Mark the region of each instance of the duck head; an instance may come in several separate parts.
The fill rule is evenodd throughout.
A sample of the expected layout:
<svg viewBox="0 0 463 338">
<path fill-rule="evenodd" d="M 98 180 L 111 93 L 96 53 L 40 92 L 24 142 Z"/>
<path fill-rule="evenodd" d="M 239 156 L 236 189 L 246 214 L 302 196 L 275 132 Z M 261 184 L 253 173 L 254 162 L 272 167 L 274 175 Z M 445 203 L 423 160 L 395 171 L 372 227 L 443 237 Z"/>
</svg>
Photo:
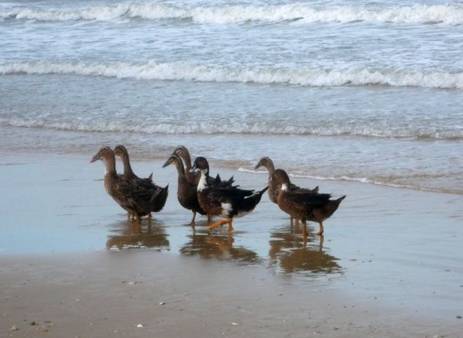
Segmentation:
<svg viewBox="0 0 463 338">
<path fill-rule="evenodd" d="M 273 161 L 268 157 L 262 157 L 256 165 L 254 169 L 257 169 L 261 167 L 265 167 L 270 173 L 273 173 L 275 171 Z"/>
<path fill-rule="evenodd" d="M 98 161 L 96 160 L 101 160 L 104 162 L 113 158 L 114 158 L 114 154 L 113 150 L 110 147 L 106 146 L 101 148 L 100 149 L 92 158 L 90 162 L 91 163 Z"/>
<path fill-rule="evenodd" d="M 121 145 L 117 145 L 114 149 L 114 154 L 119 157 L 123 157 L 128 156 L 128 152 L 125 146 Z"/>
<path fill-rule="evenodd" d="M 164 168 L 172 164 L 172 163 L 177 164 L 175 163 L 182 160 L 175 154 L 172 154 L 163 165 L 162 167 Z"/>
<path fill-rule="evenodd" d="M 192 169 L 193 172 L 199 172 L 207 176 L 209 173 L 209 165 L 207 159 L 203 157 L 197 157 L 194 162 Z"/>
<path fill-rule="evenodd" d="M 179 146 L 177 146 L 173 153 L 181 158 L 182 158 L 185 163 L 186 168 L 189 169 L 191 168 L 191 158 L 190 154 L 188 150 L 185 146 L 181 145 Z"/>
</svg>

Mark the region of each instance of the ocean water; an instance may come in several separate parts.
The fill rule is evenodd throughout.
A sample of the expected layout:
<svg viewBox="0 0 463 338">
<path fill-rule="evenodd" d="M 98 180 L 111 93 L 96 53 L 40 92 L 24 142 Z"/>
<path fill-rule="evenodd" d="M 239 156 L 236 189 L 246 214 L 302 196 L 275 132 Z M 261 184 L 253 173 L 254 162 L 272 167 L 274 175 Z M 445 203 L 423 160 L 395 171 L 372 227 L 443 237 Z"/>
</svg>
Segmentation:
<svg viewBox="0 0 463 338">
<path fill-rule="evenodd" d="M 176 144 L 188 145 L 195 155 L 202 154 L 230 168 L 249 171 L 261 156 L 267 155 L 293 175 L 325 179 L 349 180 L 417 189 L 463 194 L 463 3 L 459 1 L 210 1 L 0 1 L 0 151 L 80 152 L 92 155 L 100 145 L 123 143 L 139 158 L 165 158 Z"/>
</svg>

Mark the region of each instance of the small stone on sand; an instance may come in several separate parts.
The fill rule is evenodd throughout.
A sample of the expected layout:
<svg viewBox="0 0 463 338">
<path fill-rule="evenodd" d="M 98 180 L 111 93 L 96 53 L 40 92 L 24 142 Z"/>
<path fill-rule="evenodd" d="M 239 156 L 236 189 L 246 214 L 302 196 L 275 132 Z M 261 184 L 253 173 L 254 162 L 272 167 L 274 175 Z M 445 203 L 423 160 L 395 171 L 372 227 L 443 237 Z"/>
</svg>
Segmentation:
<svg viewBox="0 0 463 338">
<path fill-rule="evenodd" d="M 143 324 L 139 323 L 139 325 L 138 323 L 136 327 L 139 328 L 143 328 L 144 327 Z"/>
</svg>

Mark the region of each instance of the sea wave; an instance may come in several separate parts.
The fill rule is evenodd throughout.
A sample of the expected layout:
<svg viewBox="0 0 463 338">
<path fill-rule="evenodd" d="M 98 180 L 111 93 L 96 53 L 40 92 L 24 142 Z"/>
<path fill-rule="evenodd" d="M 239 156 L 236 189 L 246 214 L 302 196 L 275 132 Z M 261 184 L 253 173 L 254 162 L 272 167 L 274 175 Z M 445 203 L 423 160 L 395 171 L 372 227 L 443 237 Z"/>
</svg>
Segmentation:
<svg viewBox="0 0 463 338">
<path fill-rule="evenodd" d="M 153 134 L 163 134 L 167 135 L 184 134 L 213 135 L 217 134 L 240 135 L 277 135 L 339 137 L 359 137 L 426 140 L 448 140 L 459 141 L 463 140 L 463 130 L 457 129 L 436 131 L 431 128 L 425 130 L 418 128 L 399 129 L 392 126 L 386 129 L 373 126 L 356 126 L 333 124 L 327 127 L 322 127 L 314 125 L 306 126 L 291 124 L 283 126 L 277 124 L 272 121 L 261 122 L 231 121 L 222 121 L 218 124 L 214 121 L 207 122 L 185 121 L 181 125 L 177 122 L 161 122 L 145 120 L 140 120 L 139 122 L 120 119 L 113 121 L 105 119 L 76 119 L 72 121 L 65 119 L 36 116 L 27 118 L 14 117 L 10 118 L 4 117 L 0 119 L 0 126 L 51 129 L 69 131 L 94 132 L 134 133 Z"/>
<path fill-rule="evenodd" d="M 298 174 L 288 173 L 290 177 L 299 178 L 305 178 L 320 181 L 338 181 L 351 182 L 383 186 L 393 188 L 409 189 L 423 191 L 445 193 L 463 195 L 463 190 L 458 187 L 432 187 L 424 186 L 418 182 L 400 183 L 395 183 L 389 180 L 372 177 L 361 177 L 341 175 L 325 176 L 308 174 Z M 244 167 L 239 167 L 237 171 L 253 174 L 261 174 L 268 175 L 268 171 L 255 170 Z M 419 174 L 415 177 L 406 177 L 409 179 L 420 178 L 424 176 L 428 176 L 432 177 L 434 175 Z M 446 177 L 446 175 L 444 174 L 439 177 Z M 401 177 L 405 179 L 405 176 Z"/>
<path fill-rule="evenodd" d="M 141 64 L 122 63 L 124 62 L 104 64 L 81 63 L 25 62 L 0 64 L 0 75 L 19 74 L 71 74 L 87 76 L 95 76 L 152 80 L 178 80 L 208 82 L 233 82 L 267 84 L 283 84 L 320 87 L 331 86 L 372 86 L 415 87 L 450 89 L 463 89 L 463 72 L 455 73 L 438 71 L 432 72 L 425 72 L 396 69 L 375 69 L 354 67 L 339 69 L 302 68 L 265 67 L 245 67 L 241 69 L 215 65 L 197 65 L 185 63 L 157 63 L 152 61 Z"/>
<path fill-rule="evenodd" d="M 242 5 L 208 6 L 186 6 L 182 7 L 165 4 L 147 3 L 124 3 L 116 5 L 103 5 L 84 8 L 65 8 L 55 9 L 36 7 L 32 8 L 26 7 L 0 8 L 0 19 L 12 19 L 46 21 L 56 21 L 97 20 L 108 21 L 127 18 L 153 20 L 167 19 L 188 20 L 203 24 L 232 24 L 248 22 L 270 22 L 296 21 L 304 23 L 323 22 L 329 23 L 333 22 L 346 23 L 357 22 L 380 23 L 415 24 L 437 24 L 458 25 L 463 24 L 463 5 L 421 5 L 386 7 L 339 6 L 328 8 L 318 8 L 302 3 L 266 6 Z"/>
</svg>

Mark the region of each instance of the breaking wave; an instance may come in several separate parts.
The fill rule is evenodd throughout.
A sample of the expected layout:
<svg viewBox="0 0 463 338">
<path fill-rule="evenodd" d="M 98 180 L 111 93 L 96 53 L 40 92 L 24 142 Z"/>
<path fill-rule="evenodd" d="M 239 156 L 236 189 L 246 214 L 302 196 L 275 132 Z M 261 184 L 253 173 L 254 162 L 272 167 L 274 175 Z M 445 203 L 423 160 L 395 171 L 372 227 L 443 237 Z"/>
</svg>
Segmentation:
<svg viewBox="0 0 463 338">
<path fill-rule="evenodd" d="M 400 129 L 392 126 L 387 129 L 376 126 L 354 126 L 333 124 L 328 127 L 321 127 L 314 125 L 308 125 L 304 126 L 296 124 L 281 126 L 272 121 L 256 122 L 234 121 L 230 120 L 219 123 L 215 121 L 206 122 L 186 121 L 181 124 L 177 122 L 160 122 L 154 119 L 127 122 L 126 118 L 110 121 L 103 119 L 91 119 L 87 120 L 77 119 L 73 120 L 36 116 L 37 117 L 20 118 L 16 117 L 8 118 L 0 118 L 0 126 L 51 129 L 69 131 L 98 132 L 135 133 L 172 135 L 179 134 L 201 134 L 205 135 L 222 134 L 253 135 L 276 135 L 315 136 L 345 136 L 406 139 L 429 140 L 451 140 L 456 141 L 463 140 L 463 129 L 444 130 L 438 131 L 431 128 L 424 130 L 417 128 Z"/>
<path fill-rule="evenodd" d="M 210 82 L 234 82 L 264 84 L 283 84 L 320 87 L 331 86 L 381 86 L 404 87 L 417 87 L 451 89 L 463 89 L 463 72 L 456 73 L 442 72 L 425 72 L 389 69 L 380 70 L 364 68 L 331 69 L 309 68 L 292 69 L 288 68 L 267 68 L 259 67 L 239 69 L 214 65 L 194 65 L 186 63 L 161 63 L 149 62 L 142 64 L 119 63 L 101 64 L 79 63 L 22 62 L 0 65 L 0 75 L 17 74 L 72 74 L 76 75 L 142 79 L 147 80 L 176 80 Z"/>
<path fill-rule="evenodd" d="M 296 21 L 304 23 L 323 22 L 329 23 L 334 22 L 345 23 L 356 22 L 379 23 L 416 24 L 437 24 L 458 25 L 463 24 L 463 6 L 457 5 L 422 5 L 391 7 L 389 8 L 342 6 L 322 9 L 301 3 L 283 5 L 265 6 L 239 5 L 213 6 L 181 7 L 164 4 L 142 3 L 124 3 L 124 4 L 105 6 L 105 5 L 83 8 L 48 9 L 39 7 L 33 8 L 21 7 L 0 9 L 0 19 L 12 19 L 46 21 L 98 20 L 107 21 L 122 19 L 134 19 L 159 20 L 164 19 L 191 20 L 196 23 L 213 24 L 229 24 L 249 22 L 262 22 L 275 23 L 285 21 Z"/>
</svg>

